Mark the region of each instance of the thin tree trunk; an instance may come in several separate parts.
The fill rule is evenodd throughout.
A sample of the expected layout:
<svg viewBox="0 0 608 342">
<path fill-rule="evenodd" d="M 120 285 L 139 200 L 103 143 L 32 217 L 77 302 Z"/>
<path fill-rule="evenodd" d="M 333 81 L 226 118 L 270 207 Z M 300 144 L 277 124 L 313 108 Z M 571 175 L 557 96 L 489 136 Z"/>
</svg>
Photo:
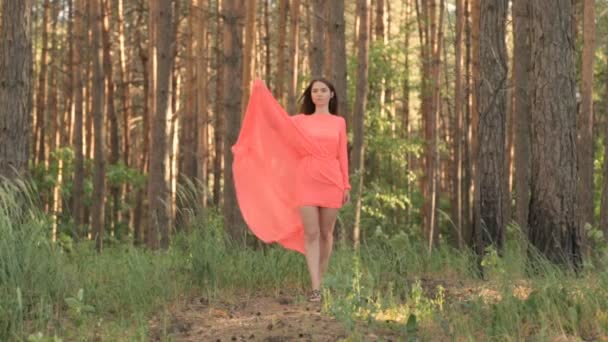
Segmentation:
<svg viewBox="0 0 608 342">
<path fill-rule="evenodd" d="M 255 41 L 256 23 L 256 0 L 247 0 L 246 5 L 246 12 L 245 39 L 243 69 L 242 93 L 241 108 L 241 117 L 244 116 L 246 106 L 249 99 L 250 87 L 255 67 L 255 57 L 256 45 Z"/>
<path fill-rule="evenodd" d="M 142 133 L 141 152 L 139 160 L 139 169 L 142 174 L 146 173 L 148 169 L 148 165 L 150 126 L 151 109 L 150 111 L 151 102 L 148 98 L 154 95 L 149 89 L 153 86 L 151 77 L 152 63 L 153 56 L 150 42 L 148 46 L 144 46 L 141 30 L 136 29 L 135 34 L 135 41 L 139 51 L 139 57 L 141 61 L 143 84 L 143 93 L 149 97 L 143 101 L 143 110 L 141 111 L 142 121 Z M 144 232 L 142 229 L 144 217 L 145 204 L 144 203 L 145 190 L 148 184 L 144 184 L 137 192 L 135 202 L 136 202 L 133 214 L 133 229 L 134 245 L 141 245 L 144 241 Z M 144 18 L 144 0 L 140 0 L 138 11 L 137 23 L 137 27 L 143 26 Z M 154 26 L 149 26 L 150 37 L 154 31 Z"/>
<path fill-rule="evenodd" d="M 476 176 L 477 171 L 478 157 L 478 142 L 479 112 L 478 108 L 479 96 L 478 90 L 479 78 L 479 55 L 480 17 L 480 0 L 470 0 L 471 29 L 470 30 L 470 85 L 471 93 L 470 106 L 469 110 L 470 116 L 469 120 L 470 129 L 468 142 L 470 150 L 469 166 L 470 182 L 468 185 L 469 191 L 473 195 L 469 203 L 469 218 L 468 220 L 471 224 L 471 228 L 470 241 L 473 246 L 478 246 L 481 244 L 474 238 L 482 236 L 478 233 L 479 227 L 474 223 L 479 221 L 481 216 L 479 206 L 474 203 L 480 203 L 480 199 L 475 197 L 481 193 L 474 190 L 480 187 L 479 182 L 480 178 Z M 480 255 L 482 251 L 478 251 Z"/>
<path fill-rule="evenodd" d="M 471 160 L 472 156 L 471 143 L 472 136 L 471 117 L 471 105 L 472 95 L 471 86 L 472 82 L 471 43 L 471 37 L 472 25 L 469 20 L 471 17 L 470 8 L 470 0 L 465 0 L 464 8 L 465 16 L 465 76 L 464 85 L 465 89 L 464 94 L 464 110 L 462 142 L 462 152 L 463 156 L 462 167 L 463 172 L 462 181 L 462 226 L 461 226 L 463 241 L 466 246 L 472 246 L 472 235 L 473 231 L 471 222 L 471 202 L 470 189 L 472 177 L 472 164 Z"/>
<path fill-rule="evenodd" d="M 600 228 L 605 236 L 608 236 L 608 120 L 605 120 L 604 137 L 604 153 L 603 176 L 603 183 L 601 200 L 600 221 Z M 608 75 L 606 75 L 605 80 L 605 86 L 604 106 L 607 113 L 608 113 Z"/>
<path fill-rule="evenodd" d="M 288 83 L 288 112 L 294 115 L 297 110 L 296 107 L 296 94 L 298 81 L 299 59 L 299 28 L 300 6 L 300 0 L 293 0 L 291 7 L 290 37 L 290 54 Z"/>
<path fill-rule="evenodd" d="M 352 121 L 352 116 L 349 111 L 347 94 L 346 45 L 344 9 L 344 0 L 334 0 L 330 2 L 332 6 L 331 13 L 330 32 L 333 49 L 331 67 L 332 74 L 331 78 L 336 89 L 338 100 L 338 106 L 339 114 L 345 118 L 348 127 Z"/>
<path fill-rule="evenodd" d="M 214 170 L 213 196 L 215 205 L 219 207 L 222 201 L 221 181 L 223 174 L 224 154 L 223 150 L 224 144 L 224 136 L 225 128 L 223 111 L 224 93 L 224 68 L 223 47 L 222 42 L 223 38 L 224 24 L 221 22 L 219 13 L 223 10 L 223 0 L 218 0 L 216 10 L 218 14 L 216 18 L 216 67 L 217 71 L 216 75 L 217 85 L 216 83 L 215 106 L 214 141 L 215 147 Z"/>
<path fill-rule="evenodd" d="M 169 165 L 168 159 L 169 155 L 168 130 L 172 116 L 171 105 L 171 97 L 172 85 L 171 74 L 173 69 L 174 57 L 173 45 L 175 38 L 172 23 L 172 0 L 160 0 L 156 9 L 150 13 L 158 24 L 157 30 L 153 42 L 157 61 L 155 70 L 157 78 L 156 89 L 156 105 L 152 131 L 152 138 L 150 142 L 150 168 L 148 189 L 149 213 L 147 244 L 149 248 L 154 249 L 158 247 L 158 234 L 160 234 L 160 247 L 164 249 L 168 248 L 169 240 L 169 226 L 170 222 L 169 209 L 169 189 L 168 185 Z"/>
<path fill-rule="evenodd" d="M 118 46 L 119 50 L 120 79 L 122 84 L 121 99 L 123 115 L 123 127 L 124 131 L 123 136 L 123 161 L 127 168 L 130 164 L 130 122 L 132 107 L 130 91 L 130 79 L 127 67 L 125 41 L 125 31 L 124 8 L 124 0 L 118 0 L 118 36 L 119 42 Z"/>
<path fill-rule="evenodd" d="M 462 233 L 463 219 L 463 191 L 462 187 L 463 171 L 463 155 L 462 151 L 464 134 L 462 134 L 464 117 L 463 112 L 463 81 L 462 83 L 463 74 L 462 70 L 463 64 L 462 52 L 463 42 L 463 28 L 465 23 L 464 10 L 464 0 L 456 0 L 456 18 L 455 53 L 455 83 L 454 87 L 455 91 L 455 124 L 453 128 L 454 160 L 452 172 L 453 185 L 452 194 L 452 220 L 456 226 L 457 240 L 457 245 L 460 249 L 464 246 Z"/>
<path fill-rule="evenodd" d="M 324 0 L 312 0 L 312 40 L 311 51 L 310 68 L 312 77 L 321 77 L 324 70 L 324 35 L 326 20 L 324 14 L 325 14 L 324 5 Z"/>
<path fill-rule="evenodd" d="M 287 28 L 288 4 L 288 0 L 278 0 L 278 14 L 279 18 L 278 29 L 277 63 L 277 74 L 275 82 L 276 86 L 276 95 L 279 102 L 284 103 L 286 76 L 285 78 L 286 64 L 287 61 L 285 53 L 287 49 Z M 292 4 L 292 11 L 296 4 Z M 300 0 L 294 0 L 298 2 Z M 289 61 L 291 61 L 290 57 Z"/>
<path fill-rule="evenodd" d="M 270 0 L 264 0 L 263 14 L 264 36 L 263 41 L 265 49 L 265 69 L 264 71 L 265 79 L 270 80 L 272 73 L 271 54 L 271 50 L 270 39 L 271 41 L 270 27 L 269 4 Z"/>
<path fill-rule="evenodd" d="M 354 128 L 353 145 L 350 158 L 354 173 L 363 178 L 363 172 L 364 126 L 364 118 L 367 100 L 368 86 L 368 72 L 370 20 L 370 4 L 369 0 L 358 0 L 357 5 L 357 11 L 360 23 L 358 39 L 359 47 L 357 57 L 358 62 L 356 88 L 356 95 L 353 113 L 353 124 Z M 353 233 L 353 238 L 354 246 L 357 247 L 360 243 L 359 239 L 360 231 L 359 222 L 355 222 Z M 360 179 L 357 193 L 361 197 L 363 184 Z M 360 204 L 357 206 L 360 211 Z M 360 202 L 360 197 L 356 199 Z M 360 216 L 360 213 L 355 214 Z"/>
<path fill-rule="evenodd" d="M 198 156 L 196 168 L 197 172 L 195 176 L 201 184 L 207 184 L 208 177 L 209 151 L 209 119 L 208 96 L 209 87 L 208 78 L 208 66 L 209 50 L 207 46 L 208 29 L 207 28 L 208 24 L 206 14 L 208 7 L 208 0 L 199 0 L 198 18 L 196 27 L 197 35 L 197 44 L 198 56 L 195 73 L 197 77 L 197 88 L 199 91 L 197 98 L 198 102 L 196 108 L 198 133 L 196 133 L 198 140 L 197 152 Z M 200 204 L 203 208 L 207 207 L 207 190 L 204 186 L 200 191 Z"/>
<path fill-rule="evenodd" d="M 44 11 L 43 16 L 41 44 L 40 70 L 38 76 L 38 89 L 36 93 L 36 121 L 34 145 L 35 152 L 37 157 L 35 161 L 39 164 L 45 161 L 45 145 L 44 141 L 45 133 L 45 114 L 46 92 L 46 80 L 48 64 L 48 35 L 51 30 L 50 26 L 51 6 L 49 0 L 45 0 L 43 5 Z M 4 14 L 8 12 L 5 10 Z"/>
<path fill-rule="evenodd" d="M 103 65 L 105 77 L 106 107 L 107 116 L 110 122 L 110 156 L 109 161 L 110 165 L 117 165 L 120 158 L 119 149 L 119 143 L 118 120 L 114 104 L 114 96 L 113 69 L 111 57 L 112 46 L 110 36 L 110 22 L 111 8 L 108 0 L 102 0 L 102 11 L 103 29 L 102 33 L 103 47 Z M 111 221 L 109 225 L 113 233 L 116 234 L 116 226 L 118 222 L 118 217 L 120 201 L 120 187 L 113 185 L 109 188 L 112 200 Z"/>
<path fill-rule="evenodd" d="M 92 93 L 94 125 L 94 166 L 92 208 L 91 215 L 91 224 L 97 252 L 102 252 L 104 235 L 105 179 L 105 157 L 104 153 L 105 129 L 103 124 L 104 104 L 103 48 L 101 44 L 102 19 L 101 0 L 94 0 L 91 4 L 92 16 L 93 46 L 92 51 L 94 80 Z"/>
<path fill-rule="evenodd" d="M 84 169 L 83 146 L 83 95 L 82 62 L 81 49 L 85 46 L 83 36 L 83 25 L 84 7 L 83 0 L 75 0 L 74 23 L 74 31 L 72 36 L 75 41 L 75 47 L 72 52 L 73 58 L 72 66 L 74 87 L 73 85 L 74 117 L 74 180 L 72 198 L 72 214 L 74 218 L 75 231 L 73 236 L 77 239 L 81 237 L 83 232 L 82 230 L 84 209 L 83 203 L 84 199 Z"/>
<path fill-rule="evenodd" d="M 225 176 L 224 181 L 224 202 L 223 209 L 225 228 L 235 242 L 244 242 L 245 234 L 244 222 L 237 204 L 232 171 L 233 156 L 230 147 L 236 143 L 240 126 L 242 89 L 240 87 L 242 80 L 242 61 L 241 57 L 242 47 L 242 34 L 240 22 L 242 15 L 242 9 L 238 0 L 225 0 L 222 15 L 224 19 L 224 43 L 223 48 L 225 68 L 224 73 L 224 91 L 227 96 L 224 99 L 224 112 L 226 116 L 226 125 L 224 145 Z"/>
</svg>

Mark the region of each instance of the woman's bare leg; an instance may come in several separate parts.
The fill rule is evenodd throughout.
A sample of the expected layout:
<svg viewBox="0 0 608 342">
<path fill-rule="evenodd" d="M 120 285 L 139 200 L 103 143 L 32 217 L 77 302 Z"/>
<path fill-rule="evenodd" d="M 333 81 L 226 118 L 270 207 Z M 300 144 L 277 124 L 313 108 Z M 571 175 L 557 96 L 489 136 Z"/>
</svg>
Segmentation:
<svg viewBox="0 0 608 342">
<path fill-rule="evenodd" d="M 309 271 L 311 282 L 312 290 L 320 290 L 320 278 L 321 280 L 319 265 L 320 252 L 319 241 L 320 232 L 319 217 L 319 208 L 315 206 L 301 206 L 299 209 L 304 227 L 305 235 L 305 245 L 306 259 Z"/>
<path fill-rule="evenodd" d="M 319 261 L 320 277 L 321 280 L 327 269 L 333 246 L 333 234 L 336 220 L 338 213 L 338 209 L 334 208 L 319 208 L 320 235 L 320 239 L 319 243 L 320 247 L 320 256 Z"/>
</svg>

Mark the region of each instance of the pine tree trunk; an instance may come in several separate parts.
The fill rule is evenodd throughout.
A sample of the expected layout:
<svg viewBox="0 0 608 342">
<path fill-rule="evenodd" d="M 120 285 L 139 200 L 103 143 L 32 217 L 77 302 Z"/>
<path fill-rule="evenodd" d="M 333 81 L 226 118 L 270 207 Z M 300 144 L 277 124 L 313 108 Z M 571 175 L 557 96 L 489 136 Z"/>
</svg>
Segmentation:
<svg viewBox="0 0 608 342">
<path fill-rule="evenodd" d="M 0 131 L 4 132 L 0 136 L 0 176 L 6 177 L 10 179 L 25 175 L 28 167 L 30 127 L 30 115 L 32 107 L 32 57 L 31 12 L 32 0 L 5 0 L 3 6 L 0 25 L 0 60 Z"/>
<path fill-rule="evenodd" d="M 232 171 L 233 156 L 230 147 L 236 143 L 240 126 L 242 89 L 240 87 L 242 80 L 242 61 L 241 57 L 242 47 L 242 33 L 241 29 L 242 11 L 239 0 L 225 0 L 222 10 L 224 21 L 224 44 L 223 48 L 224 58 L 224 91 L 227 96 L 224 99 L 224 112 L 226 116 L 226 125 L 224 145 L 225 176 L 224 181 L 224 202 L 223 209 L 225 228 L 235 242 L 243 242 L 245 237 L 244 222 L 237 204 Z"/>
<path fill-rule="evenodd" d="M 287 49 L 287 30 L 288 4 L 288 0 L 278 0 L 278 35 L 277 58 L 277 74 L 275 82 L 276 86 L 276 96 L 280 103 L 284 103 L 286 76 L 286 63 L 287 61 L 285 53 Z M 295 6 L 293 3 L 292 8 Z M 294 1 L 299 2 L 299 0 Z"/>
<path fill-rule="evenodd" d="M 452 212 L 452 221 L 455 223 L 457 232 L 457 245 L 460 249 L 464 246 L 462 233 L 463 219 L 463 165 L 463 140 L 465 136 L 463 132 L 464 115 L 463 110 L 463 57 L 462 53 L 463 41 L 463 29 L 465 21 L 464 13 L 465 9 L 464 0 L 456 0 L 456 20 L 455 53 L 455 83 L 454 87 L 455 91 L 455 113 L 456 123 L 453 128 L 454 156 L 454 166 L 452 172 L 453 183 Z"/>
<path fill-rule="evenodd" d="M 96 251 L 101 252 L 103 245 L 104 234 L 105 182 L 105 153 L 104 148 L 105 142 L 104 111 L 104 86 L 103 63 L 103 48 L 101 42 L 102 21 L 101 0 L 95 0 L 91 2 L 92 26 L 92 40 L 93 76 L 92 107 L 94 122 L 94 165 L 93 190 L 91 216 L 91 226 L 96 246 Z"/>
<path fill-rule="evenodd" d="M 324 54 L 325 50 L 324 45 L 324 35 L 326 20 L 324 14 L 325 14 L 324 5 L 324 0 L 312 0 L 312 40 L 310 64 L 311 74 L 313 78 L 322 76 L 324 69 Z"/>
<path fill-rule="evenodd" d="M 357 13 L 360 25 L 358 30 L 359 34 L 357 38 L 359 45 L 357 57 L 358 62 L 356 88 L 356 96 L 353 111 L 353 125 L 354 129 L 353 142 L 353 147 L 350 160 L 353 167 L 353 172 L 362 178 L 362 172 L 364 165 L 363 155 L 364 143 L 364 118 L 367 100 L 368 88 L 368 70 L 369 48 L 370 39 L 369 35 L 370 31 L 370 4 L 369 0 L 358 0 L 357 5 Z M 360 228 L 358 222 L 355 222 L 353 234 L 353 241 L 356 248 L 359 244 Z M 362 193 L 363 182 L 359 180 L 357 193 L 359 197 Z M 356 206 L 360 211 L 360 205 Z M 360 202 L 360 198 L 355 199 Z M 360 213 L 355 214 L 360 216 Z"/>
<path fill-rule="evenodd" d="M 207 30 L 208 22 L 205 14 L 208 9 L 208 0 L 199 0 L 198 18 L 196 27 L 197 35 L 197 46 L 198 56 L 195 73 L 196 75 L 197 89 L 199 89 L 196 108 L 197 118 L 194 122 L 197 122 L 198 132 L 195 134 L 197 138 L 197 145 L 196 149 L 198 157 L 197 158 L 196 172 L 195 176 L 201 184 L 207 184 L 208 179 L 209 149 L 209 122 L 208 93 L 209 89 L 208 74 L 208 66 L 209 50 L 207 46 L 208 36 Z M 207 188 L 198 189 L 200 197 L 199 203 L 203 208 L 207 207 Z"/>
<path fill-rule="evenodd" d="M 270 80 L 272 75 L 271 52 L 271 48 L 270 39 L 271 41 L 270 27 L 269 4 L 270 0 L 264 0 L 263 15 L 264 35 L 263 42 L 265 50 L 265 64 L 264 77 L 266 80 Z"/>
<path fill-rule="evenodd" d="M 168 248 L 169 240 L 170 211 L 169 182 L 169 150 L 168 131 L 172 115 L 171 102 L 172 83 L 171 76 L 173 68 L 174 58 L 173 44 L 175 40 L 172 17 L 172 0 L 159 0 L 157 10 L 151 12 L 158 25 L 154 41 L 155 52 L 157 61 L 156 73 L 157 77 L 155 114 L 152 129 L 152 138 L 150 142 L 150 166 L 148 190 L 149 212 L 149 234 L 147 238 L 148 246 L 153 249 L 158 248 L 158 234 L 160 234 L 160 247 L 164 249 Z"/>
<path fill-rule="evenodd" d="M 139 158 L 138 163 L 139 171 L 143 174 L 147 173 L 148 167 L 150 124 L 151 111 L 150 109 L 151 101 L 148 99 L 154 94 L 149 90 L 153 86 L 150 74 L 152 63 L 151 44 L 144 46 L 141 30 L 136 29 L 135 34 L 135 41 L 139 51 L 139 57 L 141 62 L 143 85 L 143 93 L 149 97 L 143 101 L 143 108 L 141 112 L 142 120 L 142 133 Z M 139 245 L 145 242 L 143 226 L 144 218 L 145 205 L 144 200 L 145 192 L 148 184 L 144 184 L 137 192 L 135 200 L 135 207 L 133 213 L 133 236 L 135 245 Z M 144 25 L 144 0 L 140 0 L 136 27 L 140 27 Z M 148 29 L 151 36 L 154 31 L 154 26 L 149 26 Z"/>
<path fill-rule="evenodd" d="M 479 43 L 480 50 L 479 61 L 478 105 L 479 113 L 478 140 L 479 146 L 476 171 L 477 182 L 480 186 L 474 190 L 480 194 L 475 196 L 477 201 L 474 206 L 479 206 L 480 215 L 475 220 L 476 233 L 481 235 L 476 238 L 477 242 L 482 244 L 477 246 L 477 251 L 483 253 L 487 246 L 494 246 L 499 252 L 503 248 L 506 219 L 505 215 L 506 211 L 505 194 L 507 190 L 505 145 L 506 137 L 506 93 L 508 70 L 505 37 L 506 19 L 508 4 L 508 0 L 481 0 L 480 13 L 481 21 Z"/>
<path fill-rule="evenodd" d="M 113 68 L 111 59 L 112 47 L 110 35 L 110 25 L 111 7 L 108 0 L 102 0 L 102 11 L 103 29 L 102 33 L 103 49 L 103 65 L 105 77 L 106 93 L 106 102 L 105 106 L 108 119 L 110 123 L 110 150 L 109 165 L 117 165 L 120 158 L 119 135 L 118 120 L 114 104 Z M 109 190 L 111 195 L 112 201 L 111 221 L 108 224 L 114 234 L 118 222 L 118 218 L 120 202 L 120 187 L 112 185 Z"/>
<path fill-rule="evenodd" d="M 291 5 L 290 39 L 289 67 L 288 84 L 288 112 L 294 115 L 297 110 L 296 105 L 296 94 L 298 82 L 299 58 L 299 29 L 300 7 L 300 0 L 294 0 Z"/>
<path fill-rule="evenodd" d="M 49 0 L 45 0 L 43 5 L 44 11 L 43 16 L 41 44 L 40 68 L 38 76 L 38 88 L 36 94 L 36 123 L 34 139 L 34 151 L 36 158 L 36 163 L 39 164 L 45 161 L 45 142 L 44 144 L 46 121 L 45 114 L 46 92 L 46 82 L 48 63 L 48 35 L 51 30 L 50 26 L 51 6 Z"/>
<path fill-rule="evenodd" d="M 529 237 L 531 244 L 553 262 L 568 264 L 577 267 L 582 263 L 580 230 L 577 221 L 576 186 L 577 175 L 576 154 L 576 113 L 574 47 L 571 32 L 573 10 L 570 0 L 554 0 L 554 6 L 547 6 L 546 1 L 540 0 L 532 0 L 532 68 L 535 85 L 532 95 L 532 125 L 531 144 L 532 148 L 531 171 L 531 195 L 529 219 Z"/>
<path fill-rule="evenodd" d="M 523 231 L 527 232 L 528 220 L 528 212 L 530 196 L 530 162 L 531 148 L 530 143 L 531 115 L 530 111 L 529 74 L 531 65 L 530 44 L 530 6 L 528 0 L 514 0 L 512 7 L 513 14 L 514 36 L 513 64 L 514 102 L 515 140 L 514 138 L 515 152 L 515 191 L 516 197 L 515 220 Z"/>
<path fill-rule="evenodd" d="M 600 217 L 600 227 L 605 237 L 608 236 L 608 120 L 606 120 L 604 124 L 605 125 L 604 132 L 604 152 L 603 175 L 603 183 L 601 200 Z M 605 78 L 604 93 L 604 103 L 605 111 L 608 112 L 608 74 Z"/>
<path fill-rule="evenodd" d="M 593 101 L 594 64 L 595 50 L 595 0 L 583 0 L 583 35 L 581 103 L 577 123 L 578 139 L 577 143 L 578 159 L 577 157 L 579 175 L 577 192 L 579 197 L 577 199 L 579 211 L 579 227 L 584 230 L 585 225 L 594 226 L 594 206 L 593 199 L 594 177 L 593 166 L 594 160 L 593 121 L 594 116 Z"/>
<path fill-rule="evenodd" d="M 84 46 L 83 31 L 83 27 L 84 5 L 83 0 L 75 0 L 74 9 L 74 31 L 72 36 L 76 46 L 73 50 L 73 60 L 72 65 L 74 86 L 73 87 L 74 115 L 74 129 L 73 133 L 74 153 L 74 174 L 72 198 L 72 214 L 74 218 L 75 231 L 74 235 L 76 239 L 82 237 L 83 231 L 82 231 L 84 208 L 83 204 L 84 198 L 84 167 L 83 144 L 83 102 L 82 57 L 81 52 Z"/>
<path fill-rule="evenodd" d="M 218 0 L 216 10 L 218 14 L 216 18 L 216 71 L 217 69 L 216 78 L 217 82 L 216 86 L 215 103 L 214 141 L 215 146 L 213 195 L 214 203 L 218 208 L 222 200 L 222 193 L 221 180 L 223 176 L 224 154 L 223 150 L 225 130 L 223 105 L 224 99 L 224 71 L 223 44 L 222 46 L 223 38 L 224 24 L 221 22 L 219 13 L 223 10 L 224 5 L 222 0 Z"/>
<path fill-rule="evenodd" d="M 255 68 L 255 58 L 256 45 L 255 41 L 256 23 L 256 0 L 247 0 L 246 5 L 245 44 L 243 58 L 243 74 L 242 89 L 241 112 L 241 117 L 244 115 L 246 106 L 249 100 L 250 86 L 252 81 Z"/>
<path fill-rule="evenodd" d="M 332 55 L 331 79 L 336 89 L 338 100 L 338 110 L 340 115 L 344 117 L 348 126 L 352 123 L 352 117 L 348 108 L 347 87 L 347 72 L 346 67 L 347 63 L 346 56 L 346 34 L 345 36 L 344 0 L 334 0 L 330 2 L 332 6 L 331 13 L 330 32 L 333 50 Z"/>
</svg>

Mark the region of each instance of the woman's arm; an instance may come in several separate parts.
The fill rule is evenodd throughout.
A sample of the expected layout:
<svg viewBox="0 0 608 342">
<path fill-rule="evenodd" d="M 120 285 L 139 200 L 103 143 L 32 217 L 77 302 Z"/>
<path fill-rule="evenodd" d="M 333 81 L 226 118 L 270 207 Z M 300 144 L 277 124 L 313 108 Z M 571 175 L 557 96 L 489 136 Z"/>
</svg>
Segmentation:
<svg viewBox="0 0 608 342">
<path fill-rule="evenodd" d="M 349 182 L 348 154 L 347 145 L 346 124 L 344 120 L 341 120 L 341 125 L 339 137 L 339 153 L 338 157 L 343 178 L 343 183 L 346 191 L 352 188 Z"/>
</svg>

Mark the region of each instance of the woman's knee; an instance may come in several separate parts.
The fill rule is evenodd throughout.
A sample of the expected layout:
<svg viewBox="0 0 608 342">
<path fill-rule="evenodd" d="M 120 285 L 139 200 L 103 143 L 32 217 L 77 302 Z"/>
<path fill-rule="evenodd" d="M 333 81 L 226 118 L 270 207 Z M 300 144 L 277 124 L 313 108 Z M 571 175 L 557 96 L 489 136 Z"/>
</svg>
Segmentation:
<svg viewBox="0 0 608 342">
<path fill-rule="evenodd" d="M 305 230 L 305 237 L 307 241 L 315 241 L 319 239 L 320 237 L 320 231 L 319 227 L 310 227 L 306 229 Z"/>
<path fill-rule="evenodd" d="M 323 227 L 321 227 L 320 232 L 320 238 L 323 240 L 327 240 L 333 237 L 334 227 L 333 223 L 331 226 Z"/>
</svg>

